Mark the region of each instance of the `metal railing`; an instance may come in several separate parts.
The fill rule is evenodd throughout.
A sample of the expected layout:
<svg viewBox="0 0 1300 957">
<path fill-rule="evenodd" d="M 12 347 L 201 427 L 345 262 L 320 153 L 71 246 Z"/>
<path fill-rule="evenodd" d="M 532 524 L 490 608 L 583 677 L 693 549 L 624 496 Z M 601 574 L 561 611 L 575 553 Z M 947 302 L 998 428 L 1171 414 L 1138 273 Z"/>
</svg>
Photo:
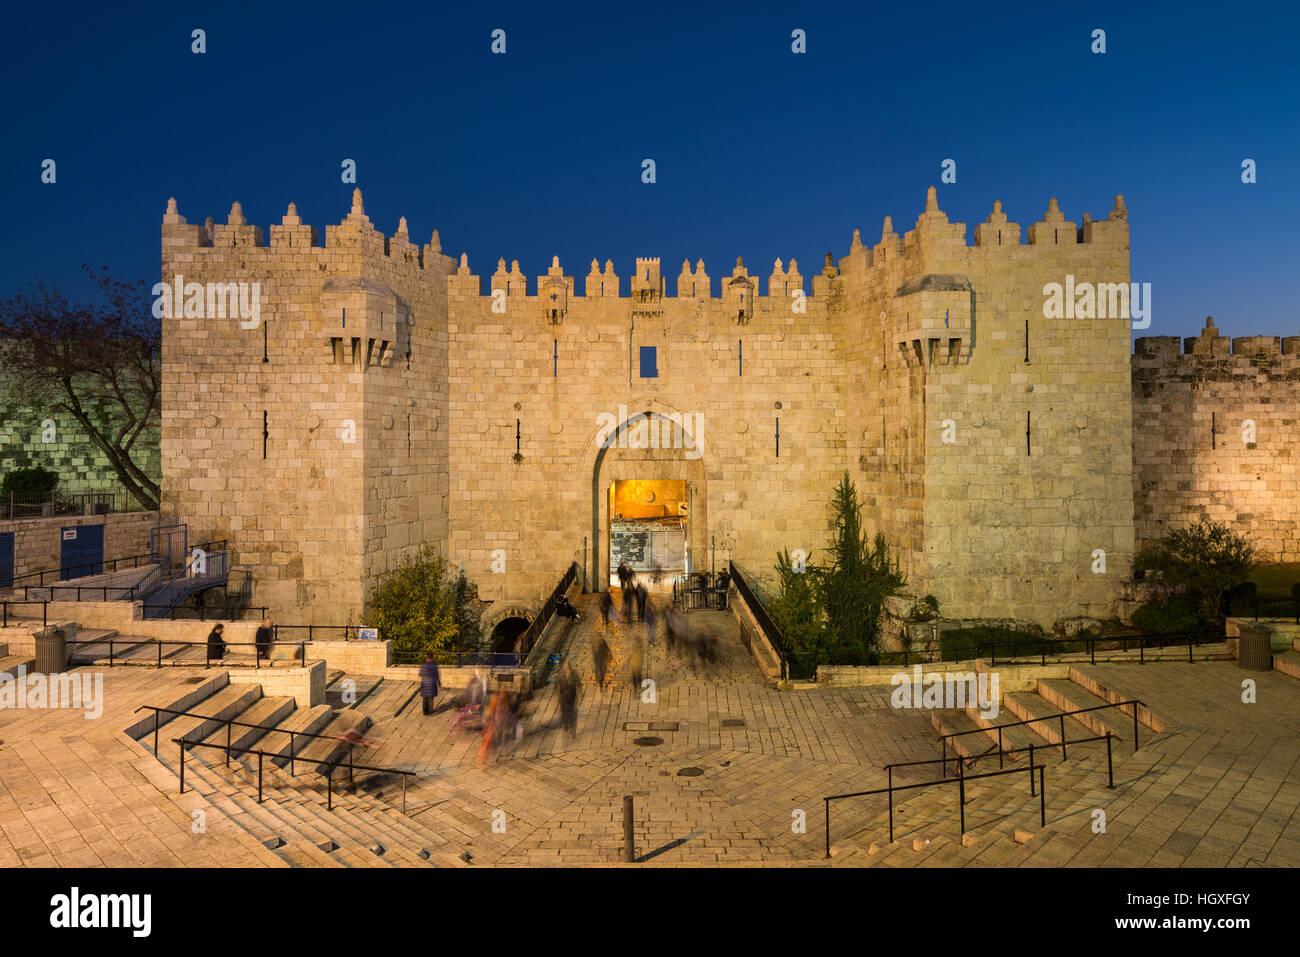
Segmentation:
<svg viewBox="0 0 1300 957">
<path fill-rule="evenodd" d="M 1285 615 L 1272 616 L 1265 613 L 1264 617 L 1294 617 L 1296 624 L 1300 624 L 1300 597 L 1254 597 L 1252 601 L 1253 619 L 1257 621 L 1261 618 L 1260 606 L 1262 605 L 1266 608 L 1273 606 L 1282 609 L 1289 609 Z"/>
<path fill-rule="evenodd" d="M 190 742 L 178 738 L 171 741 L 179 746 L 179 794 L 185 794 L 185 753 L 196 747 L 206 747 L 224 751 L 227 757 L 227 766 L 230 754 L 233 750 L 241 756 L 248 754 L 258 754 L 258 804 L 264 803 L 263 784 L 263 759 L 268 756 L 274 758 L 280 756 L 256 748 L 216 744 L 198 741 Z M 352 760 L 350 748 L 347 763 L 350 783 L 356 769 L 385 774 L 401 775 L 403 784 L 402 795 L 402 814 L 406 815 L 406 800 L 407 778 L 418 776 L 416 772 L 358 764 Z M 324 762 L 327 768 L 327 809 L 332 811 L 333 783 L 333 776 L 337 768 L 344 763 L 340 760 Z"/>
<path fill-rule="evenodd" d="M 164 659 L 170 659 L 187 648 L 204 647 L 204 668 L 211 667 L 213 662 L 226 665 L 247 666 L 244 662 L 227 660 L 224 653 L 217 658 L 212 655 L 212 645 L 205 641 L 186 641 L 166 639 L 143 639 L 132 637 L 124 638 L 119 636 L 94 639 L 78 639 L 65 642 L 69 649 L 81 646 L 109 645 L 108 666 L 114 667 L 117 660 L 141 661 L 140 656 L 128 659 L 115 657 L 114 644 L 130 646 L 128 652 L 143 647 L 156 648 L 155 667 L 162 668 Z M 282 642 L 272 641 L 263 645 L 269 649 L 276 646 L 296 646 L 299 652 L 291 659 L 305 664 L 305 642 Z M 223 640 L 223 649 L 234 647 L 254 647 L 254 668 L 260 669 L 262 658 L 256 652 L 258 642 L 228 642 Z M 164 656 L 163 646 L 173 646 L 178 649 Z M 268 667 L 274 667 L 268 654 Z M 94 663 L 100 663 L 103 659 L 96 659 Z"/>
<path fill-rule="evenodd" d="M 1147 707 L 1139 698 L 1123 701 L 1076 709 L 1058 714 L 1006 723 L 987 728 L 982 727 L 943 734 L 939 736 L 942 758 L 937 760 L 944 762 L 944 775 L 946 770 L 948 743 L 951 739 L 976 734 L 997 733 L 997 751 L 1001 768 L 1004 754 L 1013 754 L 1032 749 L 1034 745 L 1017 749 L 1003 749 L 1002 729 L 1054 722 L 1059 722 L 1060 744 L 1048 744 L 1052 748 L 1061 747 L 1063 761 L 1068 757 L 1067 744 L 1107 739 L 1109 762 L 1110 733 L 1072 742 L 1066 740 L 1065 719 L 1077 715 L 1132 705 L 1134 753 L 1140 748 L 1138 707 Z M 973 756 L 975 760 L 994 752 L 992 748 L 982 754 Z M 959 762 L 962 757 L 959 753 L 956 758 Z"/>
<path fill-rule="evenodd" d="M 998 744 L 981 753 L 965 757 L 959 754 L 954 758 L 947 757 L 946 743 L 943 745 L 944 757 L 905 762 L 894 762 L 884 767 L 891 785 L 893 769 L 938 764 L 942 765 L 942 776 L 948 777 L 948 764 L 970 768 L 978 761 L 996 754 L 999 759 L 999 769 L 1003 768 L 1004 757 L 1008 755 L 1015 756 L 1027 751 L 1032 764 L 1036 753 L 1061 748 L 1063 761 L 1068 757 L 1067 746 L 1105 740 L 1107 747 L 1107 777 L 1109 789 L 1114 789 L 1112 741 L 1123 739 L 1109 730 L 1105 734 L 1068 740 L 1062 735 L 1061 743 L 1040 745 L 1030 744 L 1024 747 L 1003 749 L 1000 733 Z"/>
<path fill-rule="evenodd" d="M 45 584 L 45 576 L 50 575 L 59 576 L 69 571 L 80 571 L 97 568 L 104 569 L 99 572 L 90 571 L 83 575 L 71 575 L 70 578 L 87 577 L 92 574 L 112 574 L 120 570 L 119 565 L 124 562 L 132 562 L 127 568 L 138 568 L 143 559 L 145 564 L 150 563 L 151 556 L 148 552 L 141 554 L 114 559 L 104 559 L 97 562 L 27 573 L 13 578 L 13 584 L 15 588 L 19 587 L 19 583 L 34 578 L 38 579 L 37 587 Z M 54 580 L 67 580 L 59 577 Z"/>
<path fill-rule="evenodd" d="M 460 667 L 519 668 L 523 666 L 527 656 L 521 652 L 496 652 L 479 650 L 465 652 L 443 651 L 434 652 L 433 659 L 440 666 Z M 416 650 L 396 650 L 391 653 L 395 665 L 421 664 L 425 659 L 425 652 Z"/>
<path fill-rule="evenodd" d="M 947 785 L 957 785 L 959 793 L 960 836 L 965 835 L 966 782 L 1012 774 L 1028 773 L 1030 780 L 1030 797 L 1039 797 L 1040 809 L 1040 826 L 1046 826 L 1045 794 L 1045 765 L 1030 763 L 1027 767 L 986 772 L 976 775 L 966 775 L 958 764 L 959 775 L 954 778 L 944 778 L 911 784 L 895 785 L 890 783 L 888 787 L 824 797 L 825 821 L 825 849 L 827 858 L 831 857 L 830 805 L 832 801 L 887 793 L 889 802 L 889 839 L 892 844 L 894 840 L 894 811 L 893 796 L 896 791 L 903 791 Z M 1038 775 L 1037 795 L 1035 794 L 1034 777 L 1036 771 Z"/>
<path fill-rule="evenodd" d="M 92 594 L 96 590 L 125 591 L 124 595 L 111 600 L 133 600 L 157 590 L 162 580 L 163 570 L 151 552 L 131 556 L 29 573 L 13 579 L 13 588 L 19 588 L 19 583 L 35 577 L 39 581 L 35 585 L 23 584 L 24 598 L 30 598 L 30 588 L 67 589 L 82 587 Z M 146 564 L 156 564 L 147 576 L 132 586 L 82 586 L 55 584 L 46 586 L 45 575 L 62 576 L 68 572 L 86 572 L 80 575 L 70 575 L 54 579 L 58 581 L 108 574 L 139 567 L 144 559 Z M 204 550 L 209 559 L 218 554 L 225 555 L 228 543 L 225 539 L 201 543 L 195 547 Z M 118 567 L 122 562 L 133 563 L 124 569 Z M 190 557 L 186 565 L 194 560 Z"/>
<path fill-rule="evenodd" d="M 729 561 L 730 583 L 734 585 L 744 604 L 751 614 L 779 659 L 780 672 L 782 680 L 788 680 L 790 672 L 789 665 L 789 653 L 782 633 L 753 589 L 740 568 L 734 561 Z"/>
<path fill-rule="evenodd" d="M 545 629 L 554 615 L 560 597 L 566 594 L 568 590 L 576 579 L 578 572 L 578 565 L 574 561 L 562 576 L 541 610 L 529 625 L 521 637 L 518 646 L 526 655 Z"/>
<path fill-rule="evenodd" d="M 1200 633 L 1146 633 L 1134 635 L 1094 636 L 1054 639 L 1031 636 L 1021 639 L 1004 639 L 977 642 L 959 649 L 953 657 L 943 656 L 943 650 L 874 651 L 866 654 L 827 652 L 795 652 L 790 655 L 791 661 L 800 663 L 799 673 L 811 676 L 819 666 L 907 666 L 988 659 L 991 667 L 1003 663 L 1037 658 L 1040 664 L 1072 660 L 1078 655 L 1086 654 L 1090 663 L 1096 664 L 1098 652 L 1137 650 L 1140 665 L 1148 662 L 1146 651 L 1153 647 L 1158 649 L 1186 645 L 1188 662 L 1195 662 L 1194 650 L 1197 646 L 1225 642 L 1225 636 Z"/>
<path fill-rule="evenodd" d="M 5 599 L 0 602 L 0 619 L 4 627 L 8 627 L 10 620 L 10 606 L 17 606 L 40 605 L 42 609 L 41 619 L 43 627 L 48 627 L 48 600 Z M 24 619 L 15 614 L 14 620 L 19 621 Z"/>
<path fill-rule="evenodd" d="M 0 519 L 14 520 L 32 518 L 139 511 L 153 511 L 157 509 L 145 509 L 131 494 L 124 492 L 99 492 L 65 493 L 56 488 L 47 496 L 12 492 L 0 497 Z"/>
</svg>

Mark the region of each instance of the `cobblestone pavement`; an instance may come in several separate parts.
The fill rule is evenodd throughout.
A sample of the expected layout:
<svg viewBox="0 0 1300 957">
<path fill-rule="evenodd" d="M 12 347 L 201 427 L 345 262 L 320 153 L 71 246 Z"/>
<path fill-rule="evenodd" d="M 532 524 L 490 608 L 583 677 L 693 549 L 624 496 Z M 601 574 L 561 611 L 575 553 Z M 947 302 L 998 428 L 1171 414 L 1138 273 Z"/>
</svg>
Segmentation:
<svg viewBox="0 0 1300 957">
<path fill-rule="evenodd" d="M 636 852 L 643 865 L 1019 866 L 1296 865 L 1300 857 L 1300 684 L 1280 674 L 1249 674 L 1229 662 L 1079 665 L 1079 672 L 1126 697 L 1137 697 L 1169 723 L 1166 731 L 1145 733 L 1140 751 L 1116 754 L 1116 790 L 1105 788 L 1105 750 L 1080 753 L 1048 768 L 1047 827 L 1020 774 L 968 785 L 967 842 L 961 841 L 953 787 L 907 792 L 895 807 L 897 844 L 889 844 L 885 800 L 876 797 L 837 803 L 833 812 L 834 858 L 826 860 L 823 796 L 884 786 L 886 763 L 936 758 L 939 748 L 927 712 L 891 708 L 888 687 L 777 691 L 753 667 L 727 612 L 693 611 L 688 623 L 718 641 L 718 661 L 703 668 L 648 641 L 645 671 L 655 694 L 636 693 L 625 675 L 633 641 L 645 641 L 643 625 L 625 622 L 604 629 L 587 600 L 562 648 L 583 676 L 577 732 L 561 730 L 554 684 L 538 692 L 522 734 L 478 765 L 481 735 L 451 732 L 450 695 L 439 698 L 440 712 L 425 717 L 409 682 L 384 681 L 356 706 L 375 722 L 369 734 L 383 743 L 370 757 L 382 765 L 415 770 L 422 776 L 407 796 L 412 817 L 471 854 L 476 865 L 614 864 L 622 851 L 623 796 L 633 796 Z M 188 804 L 176 798 L 175 775 L 122 733 L 140 704 L 169 701 L 203 669 L 104 669 L 104 718 L 87 721 L 79 711 L 0 711 L 0 865 L 284 866 L 284 861 L 212 812 L 206 836 L 192 833 Z M 589 654 L 596 633 L 611 645 L 611 666 L 604 688 L 597 688 Z M 1256 681 L 1256 703 L 1241 702 L 1244 677 Z M 1106 831 L 1096 831 L 1097 810 L 1106 812 Z"/>
</svg>

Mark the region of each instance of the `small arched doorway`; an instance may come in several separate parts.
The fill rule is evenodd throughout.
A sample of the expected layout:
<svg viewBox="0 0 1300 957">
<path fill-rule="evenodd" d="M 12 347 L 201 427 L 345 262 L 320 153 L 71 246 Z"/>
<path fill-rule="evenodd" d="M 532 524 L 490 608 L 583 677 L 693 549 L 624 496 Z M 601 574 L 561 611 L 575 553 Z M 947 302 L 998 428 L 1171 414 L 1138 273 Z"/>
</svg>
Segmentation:
<svg viewBox="0 0 1300 957">
<path fill-rule="evenodd" d="M 519 641 L 527 630 L 530 623 L 528 619 L 514 615 L 510 615 L 497 622 L 490 635 L 489 644 L 494 653 L 503 653 L 524 650 L 517 647 Z"/>
</svg>

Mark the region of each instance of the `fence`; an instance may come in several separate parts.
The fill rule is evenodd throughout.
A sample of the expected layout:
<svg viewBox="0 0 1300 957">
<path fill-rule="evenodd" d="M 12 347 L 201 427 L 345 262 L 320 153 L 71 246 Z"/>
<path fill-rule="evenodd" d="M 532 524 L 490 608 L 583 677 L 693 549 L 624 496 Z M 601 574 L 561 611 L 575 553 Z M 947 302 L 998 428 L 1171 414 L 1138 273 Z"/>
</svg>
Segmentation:
<svg viewBox="0 0 1300 957">
<path fill-rule="evenodd" d="M 63 493 L 56 488 L 48 496 L 11 492 L 5 496 L 0 496 L 0 519 L 5 520 L 93 514 L 104 514 L 148 510 L 131 495 L 124 492 L 103 492 Z"/>
<path fill-rule="evenodd" d="M 787 680 L 793 676 L 790 665 L 790 655 L 782 633 L 756 592 L 747 573 L 733 561 L 729 561 L 730 579 L 735 586 L 739 595 L 779 658 L 782 679 Z"/>
</svg>

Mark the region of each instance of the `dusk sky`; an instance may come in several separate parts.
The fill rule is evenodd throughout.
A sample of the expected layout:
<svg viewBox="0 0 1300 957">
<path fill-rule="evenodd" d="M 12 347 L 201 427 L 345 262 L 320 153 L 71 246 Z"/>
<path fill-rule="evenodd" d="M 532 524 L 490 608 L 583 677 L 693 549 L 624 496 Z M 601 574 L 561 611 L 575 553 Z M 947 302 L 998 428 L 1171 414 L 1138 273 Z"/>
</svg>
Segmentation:
<svg viewBox="0 0 1300 957">
<path fill-rule="evenodd" d="M 318 4 L 222 6 L 177 3 L 53 8 L 27 3 L 8 11 L 0 67 L 6 108 L 0 296 L 9 296 L 38 275 L 78 298 L 92 294 L 82 262 L 153 283 L 158 279 L 160 222 L 169 196 L 191 223 L 224 222 L 233 200 L 264 230 L 293 202 L 320 234 L 347 215 L 353 185 L 341 182 L 341 162 L 353 158 L 368 215 L 389 236 L 405 214 L 417 244 L 438 228 L 446 253 L 468 252 L 473 272 L 487 277 L 500 257 L 518 260 L 531 282 L 556 256 L 580 285 L 594 256 L 626 278 L 636 256 L 661 256 L 670 294 L 682 260 L 702 258 L 716 285 L 739 256 L 764 279 L 778 256 L 813 276 L 828 251 L 845 255 L 854 227 L 873 245 L 888 214 L 900 234 L 913 227 L 931 183 L 951 220 L 967 223 L 968 243 L 997 198 L 1026 232 L 1056 196 L 1068 220 L 1105 217 L 1121 192 L 1130 211 L 1133 280 L 1152 283 L 1153 323 L 1139 335 L 1194 335 L 1211 314 L 1224 335 L 1300 335 L 1299 70 L 1295 47 L 1300 15 L 1292 6 L 1091 3 L 1086 5 L 804 4 L 671 5 L 667 4 Z M 492 30 L 506 30 L 506 54 L 491 53 Z M 956 160 L 957 182 L 941 184 L 941 163 Z M 206 30 L 207 53 L 190 52 L 195 28 Z M 807 54 L 791 52 L 794 29 L 806 30 Z M 1244 159 L 1256 161 L 1258 182 L 1242 183 Z M 40 181 L 46 158 L 57 161 L 55 184 Z M 1106 30 L 1106 53 L 1090 52 L 1096 28 Z M 640 180 L 645 158 L 656 163 L 657 183 Z"/>
</svg>

